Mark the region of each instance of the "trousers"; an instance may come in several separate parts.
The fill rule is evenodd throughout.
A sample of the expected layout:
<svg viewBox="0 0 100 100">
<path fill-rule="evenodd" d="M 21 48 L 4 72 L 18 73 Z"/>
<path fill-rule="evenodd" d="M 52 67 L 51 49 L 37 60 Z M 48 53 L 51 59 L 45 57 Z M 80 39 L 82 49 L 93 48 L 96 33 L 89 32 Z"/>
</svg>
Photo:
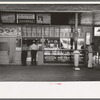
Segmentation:
<svg viewBox="0 0 100 100">
<path fill-rule="evenodd" d="M 22 53 L 21 57 L 22 65 L 26 65 L 27 53 L 27 51 L 23 50 Z"/>
<path fill-rule="evenodd" d="M 36 60 L 37 50 L 31 50 L 31 65 L 33 65 L 33 63 L 36 65 Z M 33 61 L 33 60 L 34 60 L 35 61 Z"/>
</svg>

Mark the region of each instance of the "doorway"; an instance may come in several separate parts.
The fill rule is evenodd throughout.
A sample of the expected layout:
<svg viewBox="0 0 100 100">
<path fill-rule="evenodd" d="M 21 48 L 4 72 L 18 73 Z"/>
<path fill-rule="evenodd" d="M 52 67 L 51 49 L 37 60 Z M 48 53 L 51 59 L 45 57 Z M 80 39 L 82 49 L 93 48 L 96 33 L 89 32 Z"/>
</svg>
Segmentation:
<svg viewBox="0 0 100 100">
<path fill-rule="evenodd" d="M 15 37 L 0 37 L 0 64 L 7 64 L 14 63 L 15 53 Z"/>
</svg>

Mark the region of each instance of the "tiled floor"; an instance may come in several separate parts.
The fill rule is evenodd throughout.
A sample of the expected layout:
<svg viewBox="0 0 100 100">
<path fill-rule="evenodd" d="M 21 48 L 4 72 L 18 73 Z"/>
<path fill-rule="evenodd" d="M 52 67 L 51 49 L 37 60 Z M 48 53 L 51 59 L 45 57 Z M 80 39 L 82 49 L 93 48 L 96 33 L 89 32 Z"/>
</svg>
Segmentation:
<svg viewBox="0 0 100 100">
<path fill-rule="evenodd" d="M 31 81 L 35 82 L 33 81 L 41 82 L 48 81 L 46 82 L 51 81 L 61 81 L 65 82 L 70 81 L 100 81 L 100 68 L 89 69 L 85 67 L 81 67 L 81 70 L 79 71 L 75 71 L 72 66 L 60 65 L 43 65 L 45 66 L 41 65 L 43 66 L 0 66 L 0 81 Z"/>
</svg>

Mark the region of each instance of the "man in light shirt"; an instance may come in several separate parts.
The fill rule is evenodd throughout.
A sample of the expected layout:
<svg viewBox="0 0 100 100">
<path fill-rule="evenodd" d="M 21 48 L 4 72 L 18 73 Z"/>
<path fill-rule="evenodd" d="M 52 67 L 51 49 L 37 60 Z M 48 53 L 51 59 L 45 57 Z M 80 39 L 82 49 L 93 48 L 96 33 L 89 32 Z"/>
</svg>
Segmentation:
<svg viewBox="0 0 100 100">
<path fill-rule="evenodd" d="M 32 42 L 34 43 L 30 46 L 31 54 L 31 65 L 33 65 L 33 60 L 34 58 L 34 63 L 36 66 L 36 58 L 38 47 L 38 46 L 36 42 Z"/>
</svg>

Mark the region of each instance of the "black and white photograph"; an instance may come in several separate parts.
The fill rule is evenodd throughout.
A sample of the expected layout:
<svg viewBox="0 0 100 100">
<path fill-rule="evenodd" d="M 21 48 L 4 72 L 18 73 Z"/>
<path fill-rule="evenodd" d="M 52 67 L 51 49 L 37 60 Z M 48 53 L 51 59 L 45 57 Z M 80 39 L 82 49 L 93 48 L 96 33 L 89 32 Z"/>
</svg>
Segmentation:
<svg viewBox="0 0 100 100">
<path fill-rule="evenodd" d="M 100 81 L 100 4 L 0 4 L 0 81 Z"/>
<path fill-rule="evenodd" d="M 97 97 L 99 92 L 97 92 L 100 88 L 100 87 L 94 87 L 100 85 L 100 70 L 100 2 L 95 3 L 87 2 L 72 3 L 67 2 L 59 3 L 54 3 L 50 1 L 46 3 L 36 3 L 32 2 L 32 3 L 27 2 L 27 3 L 10 2 L 0 3 L 0 83 L 1 87 L 4 86 L 2 89 L 7 90 L 6 93 L 10 94 L 5 97 L 11 97 L 13 98 L 17 97 L 17 91 L 15 92 L 14 88 L 18 89 L 19 85 L 21 84 L 19 93 L 18 97 L 38 97 L 39 92 L 41 97 L 45 97 L 45 92 L 47 93 L 46 97 L 56 97 L 58 96 L 53 94 L 49 94 L 49 90 L 45 90 L 42 96 L 41 92 L 45 88 L 50 89 L 50 93 L 57 92 L 62 96 L 57 97 L 76 97 L 76 98 L 81 97 L 85 98 L 86 97 Z M 87 88 L 94 93 L 96 91 L 96 95 L 87 95 L 84 89 Z M 62 89 L 59 91 L 60 86 L 65 87 L 67 86 L 68 93 L 65 95 L 63 94 L 65 90 Z M 78 88 L 78 92 L 82 90 L 82 94 L 80 96 L 73 94 Z M 87 84 L 82 88 L 84 82 L 92 84 L 97 83 L 93 85 L 93 89 Z M 29 90 L 35 86 L 35 94 L 32 95 L 33 90 Z M 11 89 L 14 94 L 13 96 L 7 91 Z M 51 91 L 52 87 L 56 87 L 56 90 Z M 3 94 L 0 97 L 4 97 L 5 91 L 2 91 Z M 28 90 L 30 95 L 26 96 Z M 20 94 L 23 88 L 24 93 Z M 36 91 L 38 86 L 40 87 L 38 91 Z M 72 91 L 73 96 L 70 95 Z M 28 87 L 27 81 L 30 86 Z M 80 82 L 80 85 L 76 83 Z M 36 84 L 39 83 L 39 85 Z M 62 94 L 59 93 L 62 92 Z M 26 87 L 24 88 L 21 87 Z"/>
</svg>

